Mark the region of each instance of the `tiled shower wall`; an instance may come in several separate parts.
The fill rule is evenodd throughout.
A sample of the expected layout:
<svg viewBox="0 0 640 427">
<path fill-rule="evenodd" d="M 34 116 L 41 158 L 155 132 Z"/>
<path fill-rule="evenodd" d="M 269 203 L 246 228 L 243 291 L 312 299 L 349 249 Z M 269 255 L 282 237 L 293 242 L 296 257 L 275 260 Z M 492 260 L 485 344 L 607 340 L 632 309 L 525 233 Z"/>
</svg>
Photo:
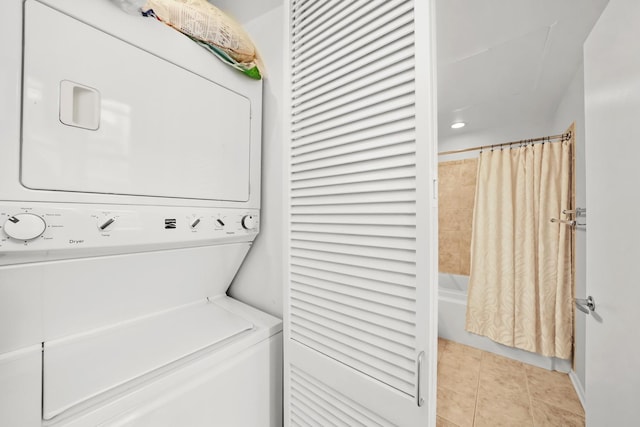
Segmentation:
<svg viewBox="0 0 640 427">
<path fill-rule="evenodd" d="M 463 275 L 470 275 L 470 256 L 471 236 L 475 191 L 477 171 L 477 159 L 467 159 L 439 163 L 438 177 L 439 185 L 439 272 Z"/>
</svg>

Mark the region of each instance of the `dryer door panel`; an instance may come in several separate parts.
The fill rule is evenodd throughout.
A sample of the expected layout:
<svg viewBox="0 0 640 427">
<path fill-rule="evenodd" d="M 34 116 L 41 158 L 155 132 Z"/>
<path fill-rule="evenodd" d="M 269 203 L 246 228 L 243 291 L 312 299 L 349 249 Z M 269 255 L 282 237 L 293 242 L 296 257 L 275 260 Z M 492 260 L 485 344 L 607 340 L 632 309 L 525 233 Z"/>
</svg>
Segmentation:
<svg viewBox="0 0 640 427">
<path fill-rule="evenodd" d="M 247 201 L 249 197 L 250 103 L 248 99 L 202 77 L 34 1 L 25 3 L 25 44 L 23 89 L 22 158 L 21 179 L 24 186 L 32 189 L 234 201 Z M 141 32 L 149 25 L 162 25 L 149 18 L 140 18 Z"/>
</svg>

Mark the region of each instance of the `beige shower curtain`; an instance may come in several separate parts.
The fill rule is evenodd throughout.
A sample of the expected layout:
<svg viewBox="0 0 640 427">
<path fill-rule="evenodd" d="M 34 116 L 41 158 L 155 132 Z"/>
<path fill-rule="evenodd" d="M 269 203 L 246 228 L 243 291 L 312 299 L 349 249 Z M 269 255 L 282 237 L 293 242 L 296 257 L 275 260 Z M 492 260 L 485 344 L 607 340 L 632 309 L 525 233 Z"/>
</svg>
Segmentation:
<svg viewBox="0 0 640 427">
<path fill-rule="evenodd" d="M 545 355 L 568 359 L 572 352 L 573 311 L 572 302 L 571 226 L 550 222 L 551 218 L 569 219 L 561 211 L 571 208 L 571 141 L 562 141 L 501 150 L 484 151 L 480 154 L 471 246 L 471 272 L 467 310 L 466 329 L 471 332 L 486 336 L 500 343 Z"/>
</svg>

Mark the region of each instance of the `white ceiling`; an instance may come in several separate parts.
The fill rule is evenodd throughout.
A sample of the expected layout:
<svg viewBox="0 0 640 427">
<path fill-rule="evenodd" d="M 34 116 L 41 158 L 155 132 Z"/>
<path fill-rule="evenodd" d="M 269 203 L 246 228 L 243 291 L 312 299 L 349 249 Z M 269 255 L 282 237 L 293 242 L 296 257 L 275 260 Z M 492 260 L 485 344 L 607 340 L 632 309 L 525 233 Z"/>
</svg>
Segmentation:
<svg viewBox="0 0 640 427">
<path fill-rule="evenodd" d="M 582 61 L 582 44 L 609 0 L 437 0 L 438 86 L 438 122 L 440 138 L 497 127 L 543 121 L 551 117 Z M 459 130 L 452 130 L 449 125 L 456 121 L 464 121 L 468 126 Z"/>
</svg>

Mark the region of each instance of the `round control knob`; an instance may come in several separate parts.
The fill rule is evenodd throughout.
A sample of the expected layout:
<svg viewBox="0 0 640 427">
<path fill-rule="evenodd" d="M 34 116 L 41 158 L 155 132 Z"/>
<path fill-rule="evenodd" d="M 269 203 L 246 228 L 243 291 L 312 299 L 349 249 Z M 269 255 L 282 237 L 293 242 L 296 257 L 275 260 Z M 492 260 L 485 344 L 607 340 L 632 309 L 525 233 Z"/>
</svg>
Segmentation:
<svg viewBox="0 0 640 427">
<path fill-rule="evenodd" d="M 241 224 L 244 229 L 250 230 L 254 230 L 257 228 L 258 222 L 257 217 L 252 215 L 247 215 L 243 217 L 242 216 Z"/>
<path fill-rule="evenodd" d="M 42 235 L 46 228 L 46 222 L 40 217 L 34 214 L 26 213 L 20 213 L 12 216 L 5 221 L 3 228 L 5 233 L 11 238 L 25 241 L 34 239 Z"/>
</svg>

